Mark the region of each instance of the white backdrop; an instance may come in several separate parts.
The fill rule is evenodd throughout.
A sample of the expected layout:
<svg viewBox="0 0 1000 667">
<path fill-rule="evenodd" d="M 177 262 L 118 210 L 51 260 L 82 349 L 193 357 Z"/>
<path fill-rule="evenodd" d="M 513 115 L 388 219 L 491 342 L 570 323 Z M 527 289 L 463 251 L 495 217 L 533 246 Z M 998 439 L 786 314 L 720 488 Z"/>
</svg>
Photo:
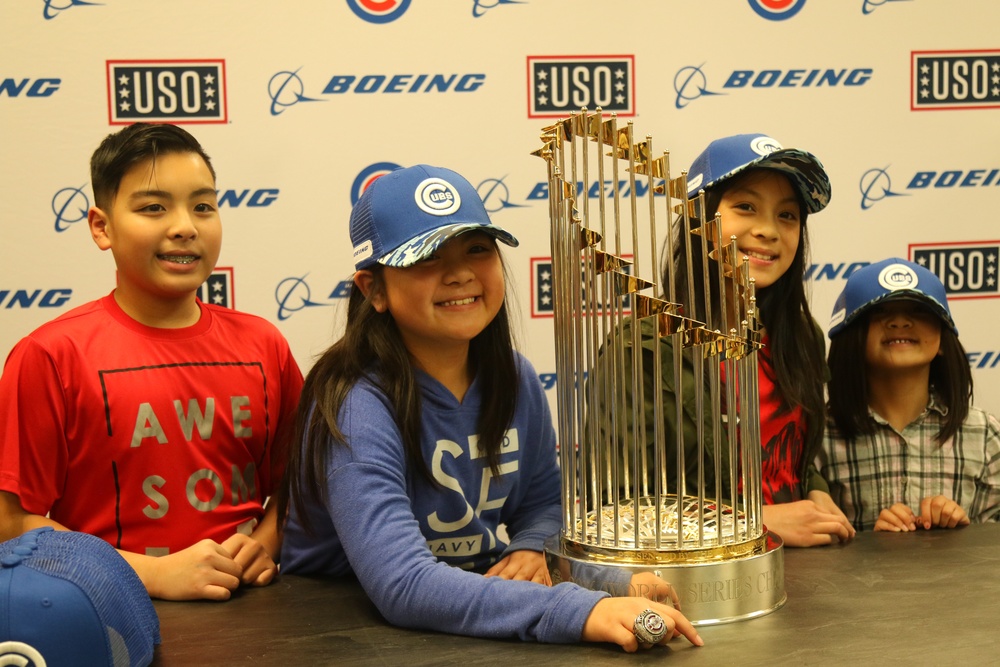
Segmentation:
<svg viewBox="0 0 1000 667">
<path fill-rule="evenodd" d="M 991 220 L 1000 201 L 1000 5 L 994 0 L 615 0 L 312 0 L 308 1 L 202 0 L 19 0 L 0 7 L 0 123 L 4 248 L 0 272 L 0 357 L 38 324 L 113 289 L 114 261 L 91 243 L 84 219 L 91 203 L 88 158 L 104 135 L 135 119 L 180 121 L 202 141 L 217 167 L 225 233 L 220 276 L 229 305 L 269 318 L 286 334 L 303 371 L 339 333 L 352 266 L 346 225 L 352 201 L 367 181 L 393 166 L 424 162 L 454 168 L 477 185 L 496 221 L 520 237 L 522 247 L 506 252 L 521 317 L 521 345 L 551 388 L 554 369 L 551 318 L 546 316 L 532 272 L 549 256 L 544 162 L 532 156 L 541 127 L 579 105 L 603 102 L 685 168 L 709 140 L 728 134 L 760 131 L 819 155 L 833 180 L 832 204 L 809 222 L 813 247 L 810 286 L 815 314 L 824 324 L 850 270 L 891 255 L 924 259 L 943 276 L 974 371 L 977 405 L 1000 414 L 1000 348 L 994 332 L 1000 304 L 996 273 L 1000 234 Z"/>
</svg>

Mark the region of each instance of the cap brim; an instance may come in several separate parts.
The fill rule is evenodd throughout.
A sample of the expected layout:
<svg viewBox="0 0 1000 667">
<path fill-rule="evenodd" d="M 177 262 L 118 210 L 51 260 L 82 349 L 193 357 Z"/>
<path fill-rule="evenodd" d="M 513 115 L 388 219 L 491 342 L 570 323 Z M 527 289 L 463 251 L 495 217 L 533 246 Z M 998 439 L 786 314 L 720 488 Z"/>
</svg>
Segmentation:
<svg viewBox="0 0 1000 667">
<path fill-rule="evenodd" d="M 783 149 L 769 154 L 747 167 L 765 168 L 780 171 L 789 176 L 805 202 L 809 213 L 818 213 L 829 203 L 831 191 L 830 181 L 820 161 L 811 153 L 796 149 Z"/>
<path fill-rule="evenodd" d="M 830 181 L 820 161 L 811 153 L 797 149 L 780 149 L 730 171 L 706 184 L 699 184 L 692 189 L 690 182 L 688 196 L 692 200 L 698 195 L 698 190 L 711 188 L 732 178 L 750 169 L 760 168 L 776 170 L 786 174 L 802 198 L 809 213 L 816 213 L 824 209 L 829 202 L 831 191 Z"/>
<path fill-rule="evenodd" d="M 477 223 L 457 223 L 436 228 L 415 237 L 377 260 L 379 264 L 397 268 L 406 268 L 430 256 L 442 245 L 456 236 L 469 231 L 480 231 L 511 247 L 516 247 L 520 244 L 512 234 L 493 224 L 486 225 Z"/>
<path fill-rule="evenodd" d="M 893 301 L 910 301 L 918 303 L 936 315 L 957 335 L 958 329 L 946 308 L 932 297 L 924 293 L 911 290 L 899 290 L 884 295 L 867 303 L 862 307 L 857 309 L 848 317 L 831 328 L 829 335 L 832 337 L 838 334 L 853 322 L 857 320 L 875 307 Z"/>
</svg>

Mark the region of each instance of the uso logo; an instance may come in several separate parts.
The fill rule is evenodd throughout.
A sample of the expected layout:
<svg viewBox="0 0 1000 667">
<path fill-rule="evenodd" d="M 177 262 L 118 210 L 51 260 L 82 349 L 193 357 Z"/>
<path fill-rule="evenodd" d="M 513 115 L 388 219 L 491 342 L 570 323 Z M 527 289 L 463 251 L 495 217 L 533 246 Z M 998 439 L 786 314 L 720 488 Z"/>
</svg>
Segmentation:
<svg viewBox="0 0 1000 667">
<path fill-rule="evenodd" d="M 231 267 L 216 267 L 197 291 L 198 298 L 204 303 L 208 303 L 227 308 L 235 309 L 234 288 L 233 275 L 235 270 Z"/>
<path fill-rule="evenodd" d="M 997 75 L 1000 70 L 1000 50 L 984 51 L 927 51 L 911 53 L 911 110 L 924 110 L 990 108 L 1000 107 L 1000 88 L 997 84 Z"/>
<path fill-rule="evenodd" d="M 1000 253 L 1000 241 L 975 241 L 932 244 L 910 244 L 909 251 L 911 260 L 936 274 L 943 284 L 950 299 L 997 298 L 1000 294 L 997 281 L 998 257 Z"/>
<path fill-rule="evenodd" d="M 135 122 L 204 123 L 228 123 L 225 83 L 225 65 L 223 60 L 192 60 L 188 61 L 168 60 L 150 60 L 120 61 L 107 61 L 107 75 L 110 125 L 127 124 Z"/>
<path fill-rule="evenodd" d="M 554 279 L 552 258 L 547 257 L 531 258 L 531 283 L 533 296 L 531 310 L 531 318 L 549 318 L 554 317 Z M 592 299 L 584 286 L 581 296 L 581 304 L 584 310 L 592 309 L 599 313 L 611 312 L 614 302 L 614 297 L 607 296 L 604 303 L 600 304 L 600 297 L 595 294 Z M 621 298 L 622 309 L 624 314 L 631 314 L 630 298 L 626 295 Z M 631 265 L 626 265 L 620 270 L 625 274 L 631 274 Z M 633 255 L 624 255 L 624 259 L 631 259 Z M 599 290 L 604 293 L 603 289 Z"/>
<path fill-rule="evenodd" d="M 357 17 L 371 23 L 382 24 L 394 21 L 407 11 L 411 0 L 347 0 L 347 4 Z"/>
<path fill-rule="evenodd" d="M 794 16 L 802 9 L 805 4 L 806 0 L 748 0 L 751 8 L 760 16 L 766 19 L 774 21 L 780 21 L 788 19 Z"/>
<path fill-rule="evenodd" d="M 634 55 L 617 56 L 528 56 L 528 118 L 560 117 L 584 107 L 595 109 L 600 106 L 604 112 L 616 112 L 620 116 L 635 116 L 635 76 Z"/>
</svg>

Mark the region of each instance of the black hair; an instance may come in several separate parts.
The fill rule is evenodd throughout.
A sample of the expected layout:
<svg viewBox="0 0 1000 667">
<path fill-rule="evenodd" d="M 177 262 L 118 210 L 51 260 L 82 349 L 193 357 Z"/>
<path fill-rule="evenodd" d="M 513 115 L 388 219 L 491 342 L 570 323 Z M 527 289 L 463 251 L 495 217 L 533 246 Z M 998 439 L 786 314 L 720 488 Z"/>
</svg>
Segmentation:
<svg viewBox="0 0 1000 667">
<path fill-rule="evenodd" d="M 215 181 L 216 176 L 211 160 L 198 141 L 187 131 L 175 125 L 163 124 L 135 123 L 115 133 L 107 135 L 92 155 L 90 163 L 91 180 L 96 206 L 107 209 L 115 198 L 123 178 L 133 166 L 147 159 L 155 160 L 158 155 L 189 152 L 199 155 L 204 161 Z"/>
<path fill-rule="evenodd" d="M 870 309 L 855 318 L 830 340 L 829 363 L 831 375 L 828 387 L 829 399 L 829 413 L 842 437 L 851 441 L 861 435 L 872 435 L 875 431 L 875 423 L 868 418 L 870 397 L 865 357 L 871 313 Z M 957 433 L 967 417 L 973 396 L 973 380 L 965 349 L 948 323 L 941 319 L 940 353 L 930 364 L 929 388 L 948 410 L 937 437 L 938 443 L 944 443 Z"/>
<path fill-rule="evenodd" d="M 822 332 L 815 326 L 805 288 L 804 278 L 809 255 L 807 223 L 808 209 L 800 193 L 793 187 L 800 211 L 801 230 L 799 242 L 791 264 L 784 274 L 770 286 L 756 290 L 759 318 L 769 337 L 768 352 L 774 372 L 773 382 L 779 398 L 782 413 L 800 406 L 808 419 L 810 430 L 821 428 L 825 419 L 822 380 L 825 376 Z M 702 284 L 704 238 L 699 235 L 687 235 L 681 232 L 679 221 L 675 229 L 673 258 L 664 253 L 663 284 L 667 284 L 669 270 L 675 271 L 678 300 L 686 301 L 688 268 L 686 244 L 690 244 L 692 258 L 691 269 L 697 286 Z M 767 169 L 752 168 L 708 188 L 705 194 L 705 220 L 713 220 L 724 194 L 750 176 Z M 685 304 L 686 316 L 706 322 L 705 291 L 695 288 L 695 304 Z M 710 294 L 719 294 L 717 271 L 710 270 Z M 713 322 L 720 322 L 719 303 L 711 303 Z"/>
</svg>

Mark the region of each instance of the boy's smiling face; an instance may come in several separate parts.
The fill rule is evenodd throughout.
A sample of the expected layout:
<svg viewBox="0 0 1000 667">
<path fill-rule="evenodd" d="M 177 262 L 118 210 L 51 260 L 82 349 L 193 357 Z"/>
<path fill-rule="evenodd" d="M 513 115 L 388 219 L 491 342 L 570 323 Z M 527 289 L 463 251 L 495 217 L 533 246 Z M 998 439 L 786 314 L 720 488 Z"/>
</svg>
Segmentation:
<svg viewBox="0 0 1000 667">
<path fill-rule="evenodd" d="M 115 292 L 116 300 L 126 313 L 141 322 L 155 326 L 184 326 L 198 320 L 199 312 L 195 302 L 195 292 L 214 269 L 220 252 L 222 232 L 214 180 L 208 167 L 197 153 L 174 151 L 137 164 L 125 174 L 109 210 L 91 208 L 89 219 L 93 238 L 101 249 L 113 251 L 118 271 L 118 285 Z"/>
</svg>

